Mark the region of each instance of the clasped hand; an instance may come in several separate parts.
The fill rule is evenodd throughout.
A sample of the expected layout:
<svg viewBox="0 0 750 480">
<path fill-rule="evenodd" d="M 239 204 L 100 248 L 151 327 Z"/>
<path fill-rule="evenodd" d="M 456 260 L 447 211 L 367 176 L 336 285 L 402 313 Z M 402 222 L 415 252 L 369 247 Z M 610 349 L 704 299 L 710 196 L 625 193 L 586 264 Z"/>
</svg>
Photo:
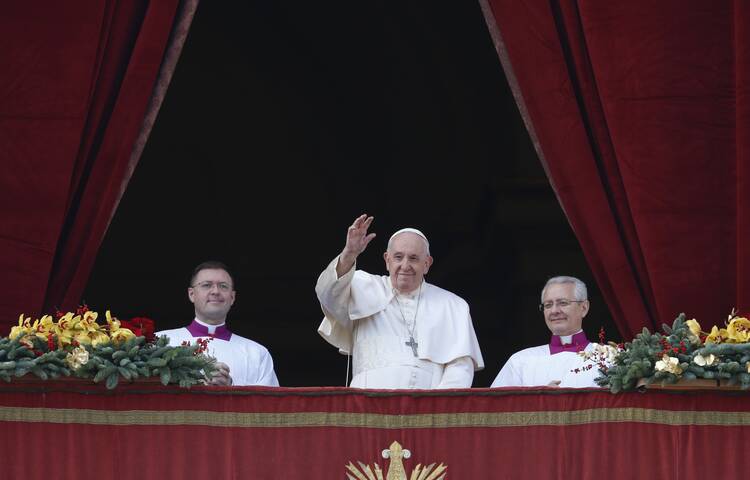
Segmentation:
<svg viewBox="0 0 750 480">
<path fill-rule="evenodd" d="M 207 379 L 207 383 L 210 385 L 227 386 L 231 386 L 233 383 L 232 377 L 230 375 L 230 370 L 228 365 L 222 362 L 216 362 L 215 365 L 216 368 L 213 372 L 210 378 Z"/>
</svg>

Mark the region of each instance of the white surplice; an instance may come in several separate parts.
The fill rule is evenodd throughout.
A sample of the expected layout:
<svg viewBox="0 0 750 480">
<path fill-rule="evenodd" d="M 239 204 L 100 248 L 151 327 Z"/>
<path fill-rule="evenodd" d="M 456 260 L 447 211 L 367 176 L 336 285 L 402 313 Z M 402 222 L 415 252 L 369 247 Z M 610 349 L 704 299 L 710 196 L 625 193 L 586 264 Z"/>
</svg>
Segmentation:
<svg viewBox="0 0 750 480">
<path fill-rule="evenodd" d="M 482 369 L 484 364 L 470 315 L 468 305 L 463 299 L 452 293 L 426 282 L 417 290 L 406 295 L 399 295 L 393 288 L 389 277 L 372 275 L 354 268 L 339 278 L 336 272 L 337 256 L 321 274 L 316 285 L 316 292 L 325 316 L 317 332 L 343 354 L 352 354 L 353 377 L 350 386 L 360 388 L 402 389 L 467 388 L 471 386 L 474 371 Z M 416 357 L 408 343 L 412 335 L 418 344 Z"/>
<path fill-rule="evenodd" d="M 580 354 L 572 352 L 562 352 L 551 355 L 549 344 L 527 348 L 513 354 L 505 364 L 490 387 L 533 386 L 547 386 L 551 381 L 561 380 L 560 387 L 579 388 L 598 387 L 594 379 L 600 375 L 598 365 L 590 359 L 585 361 Z M 590 353 L 594 348 L 594 344 L 590 342 L 584 350 Z"/>
<path fill-rule="evenodd" d="M 217 361 L 225 363 L 229 368 L 233 386 L 240 386 L 256 385 L 265 386 L 280 386 L 275 372 L 271 355 L 264 346 L 254 341 L 233 333 L 228 341 L 217 338 L 213 338 L 209 341 L 206 354 L 215 357 Z M 184 340 L 194 344 L 198 338 L 206 339 L 211 337 L 194 337 L 187 328 L 181 328 L 156 332 L 157 336 L 166 335 L 170 340 L 169 344 L 173 346 L 180 346 Z"/>
</svg>

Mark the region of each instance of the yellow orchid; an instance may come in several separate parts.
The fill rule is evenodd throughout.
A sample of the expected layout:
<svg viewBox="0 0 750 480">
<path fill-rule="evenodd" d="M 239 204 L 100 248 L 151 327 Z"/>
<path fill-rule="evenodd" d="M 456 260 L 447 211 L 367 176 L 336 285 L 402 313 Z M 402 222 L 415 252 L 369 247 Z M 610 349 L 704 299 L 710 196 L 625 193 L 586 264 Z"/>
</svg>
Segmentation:
<svg viewBox="0 0 750 480">
<path fill-rule="evenodd" d="M 55 330 L 55 334 L 57 338 L 57 348 L 61 349 L 68 345 L 72 344 L 73 340 L 73 335 L 69 331 L 56 328 Z"/>
<path fill-rule="evenodd" d="M 47 342 L 50 348 L 54 348 L 53 341 L 56 337 L 56 348 L 61 349 L 70 346 L 90 345 L 94 347 L 106 345 L 112 342 L 119 344 L 135 337 L 135 333 L 130 329 L 121 327 L 121 322 L 107 310 L 106 315 L 106 325 L 97 324 L 98 312 L 87 310 L 83 311 L 79 310 L 78 313 L 68 312 L 60 315 L 56 322 L 51 315 L 45 315 L 40 319 L 35 320 L 22 314 L 20 315 L 18 325 L 13 327 L 9 336 L 12 339 L 19 339 L 30 348 L 33 348 L 35 337 Z"/>
<path fill-rule="evenodd" d="M 37 329 L 40 332 L 50 333 L 54 329 L 55 323 L 51 315 L 44 315 L 39 322 Z"/>
<path fill-rule="evenodd" d="M 744 317 L 734 317 L 729 323 L 727 327 L 727 332 L 728 340 L 732 343 L 744 343 L 750 341 L 750 320 Z"/>
<path fill-rule="evenodd" d="M 31 332 L 31 317 L 25 318 L 24 314 L 20 314 L 19 321 L 17 326 L 12 327 L 9 337 L 10 339 L 14 339 L 22 335 L 25 335 Z"/>
<path fill-rule="evenodd" d="M 121 322 L 117 318 L 112 316 L 108 309 L 105 314 L 107 322 L 109 326 L 109 335 L 113 342 L 117 344 L 124 342 L 132 338 L 135 338 L 135 334 L 130 329 L 126 328 L 121 328 Z"/>
<path fill-rule="evenodd" d="M 125 328 L 120 328 L 113 332 L 110 332 L 110 336 L 113 342 L 117 344 L 124 342 L 132 338 L 135 338 L 135 334 L 129 329 Z"/>
<path fill-rule="evenodd" d="M 90 343 L 88 337 L 79 339 L 82 333 L 80 327 L 80 316 L 75 316 L 72 312 L 68 312 L 58 319 L 53 329 L 58 341 L 58 348 L 63 348 L 68 345 L 72 344 L 74 340 L 79 343 Z"/>
<path fill-rule="evenodd" d="M 72 337 L 71 344 L 85 345 L 89 345 L 91 344 L 91 340 L 87 334 L 83 333 L 78 333 L 73 336 Z"/>
<path fill-rule="evenodd" d="M 108 309 L 105 313 L 107 323 L 109 326 L 109 330 L 111 331 L 115 331 L 119 329 L 121 324 L 121 323 L 117 318 L 112 316 L 109 310 Z"/>
<path fill-rule="evenodd" d="M 717 344 L 725 342 L 728 338 L 728 334 L 726 329 L 720 329 L 716 326 L 713 326 L 711 331 L 705 339 L 705 343 L 713 343 Z"/>
<path fill-rule="evenodd" d="M 701 328 L 699 322 L 695 319 L 690 319 L 692 320 L 687 320 L 685 323 L 688 327 L 690 331 L 693 335 L 698 336 L 702 333 Z"/>
<path fill-rule="evenodd" d="M 88 345 L 97 346 L 109 343 L 109 337 L 104 329 L 96 321 L 98 315 L 96 312 L 88 311 L 81 315 L 67 315 L 58 322 L 63 328 L 58 329 L 58 333 L 59 343 L 64 345 L 74 341 L 82 345 Z"/>
<path fill-rule="evenodd" d="M 44 315 L 41 320 L 37 319 L 32 323 L 30 317 L 26 317 L 22 314 L 20 315 L 18 325 L 13 327 L 9 335 L 9 338 L 14 339 L 21 337 L 37 337 L 45 341 L 47 340 L 54 323 L 51 316 Z M 29 345 L 33 345 L 32 340 L 28 339 L 24 343 Z"/>
<path fill-rule="evenodd" d="M 679 359 L 665 354 L 662 359 L 656 362 L 655 367 L 656 371 L 666 371 L 673 374 L 678 375 L 682 373 L 682 369 L 679 365 Z"/>
<path fill-rule="evenodd" d="M 109 336 L 105 332 L 101 331 L 95 331 L 88 334 L 91 339 L 91 345 L 94 347 L 103 346 L 109 344 L 111 340 Z"/>
<path fill-rule="evenodd" d="M 54 321 L 50 315 L 45 315 L 39 320 L 34 321 L 33 325 L 31 327 L 31 331 L 27 334 L 34 336 L 43 340 L 43 341 L 47 341 L 49 336 L 53 333 L 54 325 Z"/>
<path fill-rule="evenodd" d="M 96 311 L 88 310 L 87 311 L 83 313 L 83 321 L 90 322 L 96 322 L 97 318 L 98 318 L 98 314 Z"/>
<path fill-rule="evenodd" d="M 58 329 L 63 330 L 69 330 L 72 328 L 73 324 L 72 325 L 73 314 L 72 312 L 68 312 L 58 319 L 57 324 Z"/>
<path fill-rule="evenodd" d="M 95 332 L 101 330 L 101 326 L 96 322 L 97 316 L 98 316 L 96 312 L 88 311 L 81 316 L 79 315 L 74 316 L 71 321 L 72 325 L 71 329 L 88 333 L 91 332 Z"/>
<path fill-rule="evenodd" d="M 110 340 L 109 336 L 103 331 L 99 330 L 91 330 L 77 333 L 73 338 L 77 342 L 82 345 L 91 345 L 95 347 L 108 344 Z"/>
<path fill-rule="evenodd" d="M 689 329 L 688 338 L 690 342 L 694 345 L 701 345 L 701 335 L 705 335 L 696 319 L 692 319 L 685 322 Z"/>
</svg>

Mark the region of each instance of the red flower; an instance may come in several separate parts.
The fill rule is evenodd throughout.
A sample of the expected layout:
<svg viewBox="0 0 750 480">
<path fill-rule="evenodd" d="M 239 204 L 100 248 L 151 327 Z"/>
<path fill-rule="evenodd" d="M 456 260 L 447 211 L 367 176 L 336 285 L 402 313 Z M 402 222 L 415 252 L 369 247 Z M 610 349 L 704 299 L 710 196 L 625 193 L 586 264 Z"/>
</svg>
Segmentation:
<svg viewBox="0 0 750 480">
<path fill-rule="evenodd" d="M 214 339 L 213 337 L 209 337 L 209 338 L 202 339 L 200 338 L 196 339 L 196 342 L 199 346 L 194 353 L 194 355 L 198 355 L 204 353 L 208 348 L 208 343 Z"/>
<path fill-rule="evenodd" d="M 147 342 L 152 342 L 155 338 L 155 325 L 154 321 L 146 317 L 136 317 L 129 320 L 125 320 L 121 321 L 121 328 L 125 328 L 129 329 L 137 336 L 144 336 Z"/>
</svg>

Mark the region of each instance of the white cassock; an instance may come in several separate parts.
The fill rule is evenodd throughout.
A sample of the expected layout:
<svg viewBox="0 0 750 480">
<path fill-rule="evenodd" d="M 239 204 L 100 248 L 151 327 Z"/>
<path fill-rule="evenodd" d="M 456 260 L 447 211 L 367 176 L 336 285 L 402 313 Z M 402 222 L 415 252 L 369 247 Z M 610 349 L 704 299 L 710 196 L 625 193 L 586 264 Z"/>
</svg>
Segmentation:
<svg viewBox="0 0 750 480">
<path fill-rule="evenodd" d="M 264 386 L 280 386 L 275 373 L 271 355 L 264 346 L 254 341 L 232 333 L 228 341 L 217 338 L 212 338 L 209 343 L 205 353 L 226 364 L 229 368 L 233 386 L 259 385 Z M 189 330 L 185 327 L 181 328 L 156 332 L 157 336 L 166 335 L 170 340 L 169 344 L 173 346 L 180 346 L 184 340 L 194 344 L 198 338 L 211 338 L 210 336 L 193 336 Z"/>
<path fill-rule="evenodd" d="M 474 371 L 482 369 L 484 364 L 470 315 L 468 304 L 457 295 L 423 281 L 421 287 L 408 295 L 397 294 L 388 276 L 376 276 L 353 268 L 339 279 L 336 272 L 337 256 L 321 274 L 316 285 L 316 292 L 325 316 L 318 330 L 320 335 L 344 354 L 352 354 L 353 377 L 350 386 L 358 388 L 402 389 L 471 388 Z M 417 341 L 416 356 L 409 343 L 412 336 Z"/>
<path fill-rule="evenodd" d="M 593 379 L 601 375 L 597 364 L 590 359 L 584 361 L 583 357 L 577 353 L 571 352 L 550 353 L 550 346 L 547 344 L 525 349 L 515 353 L 508 360 L 492 383 L 491 387 L 529 386 L 547 386 L 551 381 L 560 380 L 560 387 L 575 388 L 599 387 Z M 589 343 L 584 351 L 591 352 L 595 344 Z M 578 369 L 578 374 L 574 371 Z"/>
</svg>

